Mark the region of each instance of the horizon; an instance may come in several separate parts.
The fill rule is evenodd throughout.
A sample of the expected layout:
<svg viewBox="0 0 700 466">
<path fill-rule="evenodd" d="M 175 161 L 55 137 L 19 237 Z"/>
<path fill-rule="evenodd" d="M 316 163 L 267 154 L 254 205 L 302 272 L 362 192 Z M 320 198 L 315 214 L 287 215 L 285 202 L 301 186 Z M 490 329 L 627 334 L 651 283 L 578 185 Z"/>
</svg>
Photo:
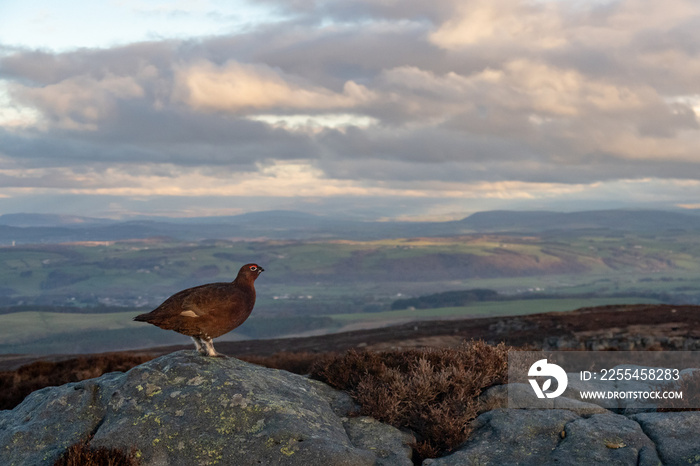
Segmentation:
<svg viewBox="0 0 700 466">
<path fill-rule="evenodd" d="M 135 216 L 220 216 L 270 210 L 290 210 L 374 220 L 441 221 L 487 210 L 538 210 L 575 211 L 614 208 L 684 209 L 700 207 L 700 86 L 694 70 L 700 69 L 700 4 L 687 0 L 672 0 L 659 6 L 644 0 L 524 0 L 373 3 L 364 0 L 332 1 L 321 4 L 205 0 L 191 4 L 149 0 L 142 2 L 41 2 L 0 6 L 0 213 L 39 212 L 111 218 Z"/>
<path fill-rule="evenodd" d="M 511 210 L 503 209 L 483 210 L 455 215 L 453 218 L 429 219 L 417 217 L 409 218 L 355 218 L 345 219 L 341 214 L 323 213 L 295 210 L 279 209 L 250 211 L 237 214 L 223 215 L 174 215 L 141 213 L 124 216 L 106 217 L 97 217 L 86 215 L 62 214 L 47 212 L 12 212 L 0 213 L 0 218 L 28 216 L 82 220 L 114 221 L 112 222 L 147 220 L 151 221 L 166 220 L 184 220 L 228 218 L 243 217 L 248 215 L 265 214 L 290 214 L 303 216 L 307 215 L 315 217 L 339 220 L 349 220 L 369 222 L 380 222 L 437 223 L 463 220 L 478 214 L 491 213 L 520 213 L 524 214 L 535 213 L 568 214 L 620 211 L 629 212 L 664 212 L 693 215 L 700 214 L 700 208 L 678 206 L 674 208 L 658 208 L 658 209 L 639 207 L 609 208 L 578 210 L 532 209 Z"/>
</svg>

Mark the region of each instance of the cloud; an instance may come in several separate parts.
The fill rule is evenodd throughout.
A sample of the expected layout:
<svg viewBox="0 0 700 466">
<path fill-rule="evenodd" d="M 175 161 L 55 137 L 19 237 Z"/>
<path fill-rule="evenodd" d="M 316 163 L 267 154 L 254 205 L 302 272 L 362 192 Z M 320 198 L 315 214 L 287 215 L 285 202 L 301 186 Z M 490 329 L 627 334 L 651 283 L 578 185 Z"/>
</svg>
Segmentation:
<svg viewBox="0 0 700 466">
<path fill-rule="evenodd" d="M 17 49 L 0 57 L 0 77 L 8 110 L 0 113 L 0 155 L 14 171 L 2 175 L 20 189 L 68 189 L 72 179 L 82 194 L 158 196 L 244 196 L 256 186 L 270 197 L 302 196 L 412 198 L 436 196 L 492 199 L 508 197 L 494 193 L 532 193 L 533 199 L 589 195 L 605 186 L 630 186 L 631 180 L 666 179 L 673 185 L 700 178 L 697 149 L 700 145 L 700 4 L 690 0 L 670 0 L 662 4 L 648 0 L 573 1 L 487 0 L 420 2 L 321 1 L 267 2 L 288 19 L 238 33 L 187 40 L 156 41 L 104 49 L 83 49 L 61 54 Z M 681 204 L 682 190 L 669 189 Z M 101 190 L 87 182 L 99 179 Z"/>
<path fill-rule="evenodd" d="M 518 0 L 473 0 L 456 7 L 456 15 L 441 24 L 430 36 L 430 40 L 438 46 L 448 49 L 453 49 L 481 44 L 485 42 L 511 46 L 514 41 L 535 48 L 549 48 L 560 47 L 566 43 L 559 4 L 555 2 L 526 2 Z"/>
<path fill-rule="evenodd" d="M 294 78 L 287 76 L 264 65 L 244 64 L 229 60 L 225 65 L 218 67 L 209 62 L 201 62 L 176 70 L 174 99 L 182 101 L 196 110 L 217 110 L 238 113 L 275 109 L 286 111 L 327 110 L 347 109 L 372 100 L 373 96 L 368 89 L 351 81 L 346 82 L 341 93 L 336 93 L 322 87 L 294 82 Z"/>
<path fill-rule="evenodd" d="M 98 122 L 107 119 L 109 114 L 114 112 L 118 101 L 124 101 L 143 97 L 144 91 L 134 78 L 108 74 L 98 79 L 81 76 L 70 78 L 57 83 L 41 87 L 30 87 L 19 85 L 12 87 L 10 91 L 15 97 L 24 104 L 39 110 L 43 116 L 53 121 L 56 128 L 93 131 L 98 129 Z"/>
</svg>

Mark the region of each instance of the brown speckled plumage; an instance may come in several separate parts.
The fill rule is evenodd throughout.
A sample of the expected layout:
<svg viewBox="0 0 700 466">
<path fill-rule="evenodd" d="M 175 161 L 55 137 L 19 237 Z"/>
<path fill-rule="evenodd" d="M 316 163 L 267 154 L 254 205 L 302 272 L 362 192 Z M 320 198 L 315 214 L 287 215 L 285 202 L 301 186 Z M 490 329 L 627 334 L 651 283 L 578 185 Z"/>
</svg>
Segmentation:
<svg viewBox="0 0 700 466">
<path fill-rule="evenodd" d="M 159 307 L 148 313 L 136 316 L 133 320 L 145 322 L 192 337 L 198 352 L 210 356 L 223 356 L 214 350 L 212 339 L 229 332 L 241 325 L 252 312 L 256 298 L 254 282 L 264 269 L 256 264 L 246 264 L 239 271 L 235 281 L 227 283 L 212 283 L 183 290 L 166 299 Z"/>
</svg>

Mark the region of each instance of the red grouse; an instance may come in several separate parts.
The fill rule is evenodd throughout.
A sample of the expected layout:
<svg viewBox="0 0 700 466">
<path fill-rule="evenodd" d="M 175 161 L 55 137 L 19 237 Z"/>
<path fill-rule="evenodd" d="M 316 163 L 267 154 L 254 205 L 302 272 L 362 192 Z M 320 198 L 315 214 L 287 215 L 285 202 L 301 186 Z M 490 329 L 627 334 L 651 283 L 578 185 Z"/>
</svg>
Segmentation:
<svg viewBox="0 0 700 466">
<path fill-rule="evenodd" d="M 179 333 L 190 336 L 193 340 L 196 348 L 202 355 L 224 357 L 214 349 L 212 339 L 227 333 L 241 325 L 252 312 L 256 298 L 254 282 L 264 269 L 258 265 L 252 263 L 243 265 L 234 281 L 229 283 L 211 283 L 183 290 L 171 296 L 153 311 L 136 316 L 133 320 L 150 323 L 164 329 L 173 330 Z"/>
</svg>

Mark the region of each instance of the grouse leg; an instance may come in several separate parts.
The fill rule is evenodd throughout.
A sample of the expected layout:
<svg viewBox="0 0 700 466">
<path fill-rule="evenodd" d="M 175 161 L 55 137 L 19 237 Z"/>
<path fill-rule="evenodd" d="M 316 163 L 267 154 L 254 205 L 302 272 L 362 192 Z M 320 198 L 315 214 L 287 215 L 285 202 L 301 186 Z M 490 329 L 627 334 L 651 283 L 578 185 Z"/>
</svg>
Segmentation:
<svg viewBox="0 0 700 466">
<path fill-rule="evenodd" d="M 219 353 L 214 349 L 213 342 L 211 338 L 202 338 L 201 341 L 203 345 L 206 352 L 205 354 L 212 357 L 223 357 L 223 358 L 227 357 L 226 355 Z"/>
<path fill-rule="evenodd" d="M 195 345 L 196 349 L 200 354 L 204 355 L 208 355 L 208 351 L 207 348 L 206 350 L 202 341 L 199 337 L 191 337 Z"/>
</svg>

